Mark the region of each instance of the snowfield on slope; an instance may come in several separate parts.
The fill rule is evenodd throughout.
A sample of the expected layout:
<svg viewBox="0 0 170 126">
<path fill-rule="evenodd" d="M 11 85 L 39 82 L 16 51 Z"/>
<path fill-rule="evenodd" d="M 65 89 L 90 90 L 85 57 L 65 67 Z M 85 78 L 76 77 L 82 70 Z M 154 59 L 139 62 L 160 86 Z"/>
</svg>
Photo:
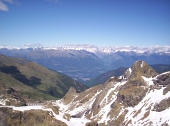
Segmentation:
<svg viewBox="0 0 170 126">
<path fill-rule="evenodd" d="M 132 126 L 137 125 L 147 125 L 160 126 L 160 125 L 165 123 L 170 125 L 170 108 L 167 109 L 163 111 L 159 112 L 154 111 L 154 106 L 155 104 L 160 102 L 160 101 L 165 99 L 170 98 L 170 92 L 169 92 L 164 95 L 163 94 L 163 90 L 167 87 L 163 87 L 160 89 L 155 89 L 147 92 L 146 96 L 143 99 L 139 104 L 134 107 L 131 107 L 127 108 L 128 112 L 125 117 L 126 123 L 129 121 L 130 123 L 128 124 Z M 147 85 L 152 85 L 153 83 L 153 78 L 147 78 L 143 77 L 143 79 L 149 84 Z"/>
<path fill-rule="evenodd" d="M 62 100 L 63 99 L 56 101 L 55 105 L 59 106 L 60 107 L 60 111 L 68 113 L 71 115 L 75 115 L 81 112 L 85 112 L 83 111 L 87 110 L 91 108 L 93 103 L 95 100 L 97 95 L 100 94 L 101 91 L 98 91 L 92 98 L 88 100 L 89 101 L 84 104 L 80 106 L 79 105 L 79 101 L 76 101 L 76 103 L 73 101 L 69 103 L 71 104 L 65 105 Z M 73 103 L 75 105 L 74 108 L 75 106 L 74 110 L 72 110 L 68 109 L 72 106 Z M 73 99 L 74 100 L 76 97 Z M 75 107 L 78 106 L 80 107 Z"/>
</svg>

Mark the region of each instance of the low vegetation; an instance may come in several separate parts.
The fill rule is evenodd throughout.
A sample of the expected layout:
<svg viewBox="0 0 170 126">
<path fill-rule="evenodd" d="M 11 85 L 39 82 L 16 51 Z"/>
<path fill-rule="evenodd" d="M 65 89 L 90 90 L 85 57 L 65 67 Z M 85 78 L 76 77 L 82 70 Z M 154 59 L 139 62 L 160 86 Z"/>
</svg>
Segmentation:
<svg viewBox="0 0 170 126">
<path fill-rule="evenodd" d="M 2 55 L 0 55 L 0 84 L 1 90 L 0 94 L 3 94 L 2 89 L 7 87 L 11 87 L 23 97 L 28 100 L 30 99 L 41 100 L 55 100 L 59 98 L 61 98 L 66 94 L 70 87 L 74 87 L 75 88 L 77 92 L 81 92 L 88 88 L 84 85 L 78 82 L 67 76 L 62 74 L 48 69 L 35 63 L 22 59 L 13 58 Z"/>
</svg>

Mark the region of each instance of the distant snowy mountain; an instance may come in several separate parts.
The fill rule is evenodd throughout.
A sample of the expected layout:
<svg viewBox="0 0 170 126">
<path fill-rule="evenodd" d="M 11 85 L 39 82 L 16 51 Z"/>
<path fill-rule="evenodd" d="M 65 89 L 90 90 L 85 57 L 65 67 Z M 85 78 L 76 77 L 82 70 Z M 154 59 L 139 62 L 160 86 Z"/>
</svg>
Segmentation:
<svg viewBox="0 0 170 126">
<path fill-rule="evenodd" d="M 131 46 L 121 47 L 101 47 L 90 45 L 68 45 L 59 47 L 57 46 L 49 47 L 45 47 L 33 46 L 27 45 L 27 46 L 20 48 L 22 47 L 14 47 L 0 46 L 0 53 L 5 55 L 14 57 L 25 58 L 31 61 L 36 62 L 48 68 L 58 71 L 78 80 L 88 80 L 92 78 L 94 78 L 104 72 L 117 69 L 120 67 L 130 67 L 131 64 L 137 60 L 143 60 L 147 62 L 149 64 L 170 64 L 170 46 L 164 46 L 142 47 L 135 47 Z"/>
<path fill-rule="evenodd" d="M 41 47 L 37 46 L 34 46 L 36 47 L 27 45 L 24 47 L 14 47 L 4 46 L 0 46 L 0 49 L 3 49 L 4 48 L 12 50 L 13 49 L 35 49 L 33 50 L 40 48 L 38 49 L 48 50 L 52 50 L 50 49 L 57 50 L 84 50 L 86 51 L 95 53 L 96 52 L 112 53 L 119 52 L 129 52 L 133 51 L 131 52 L 142 53 L 146 52 L 153 53 L 170 53 L 170 46 L 160 46 L 156 45 L 158 46 L 144 47 L 146 46 L 141 47 L 129 46 L 116 47 L 112 46 L 108 47 L 100 47 L 93 45 L 87 45 L 71 44 L 73 45 L 57 46 L 46 47 L 40 46 Z"/>
<path fill-rule="evenodd" d="M 80 50 L 85 50 L 91 52 L 101 52 L 108 53 L 123 52 L 129 52 L 133 51 L 131 52 L 142 53 L 146 52 L 155 53 L 162 53 L 160 52 L 166 53 L 170 53 L 170 46 L 161 46 L 145 47 L 136 47 L 132 46 L 116 47 L 101 47 L 90 45 L 69 45 L 62 48 L 65 49 Z"/>
</svg>

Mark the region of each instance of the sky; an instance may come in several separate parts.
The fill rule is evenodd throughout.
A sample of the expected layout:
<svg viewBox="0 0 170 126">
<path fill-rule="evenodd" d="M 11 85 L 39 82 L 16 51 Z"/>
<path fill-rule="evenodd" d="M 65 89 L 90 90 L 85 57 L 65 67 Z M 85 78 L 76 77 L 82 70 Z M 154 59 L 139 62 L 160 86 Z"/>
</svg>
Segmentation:
<svg viewBox="0 0 170 126">
<path fill-rule="evenodd" d="M 103 47 L 110 46 L 152 46 L 157 45 L 166 46 L 170 46 L 170 0 L 0 0 L 0 45 L 13 46 L 35 45 L 44 46 L 59 46 L 69 44 L 83 44 L 94 45 Z"/>
</svg>

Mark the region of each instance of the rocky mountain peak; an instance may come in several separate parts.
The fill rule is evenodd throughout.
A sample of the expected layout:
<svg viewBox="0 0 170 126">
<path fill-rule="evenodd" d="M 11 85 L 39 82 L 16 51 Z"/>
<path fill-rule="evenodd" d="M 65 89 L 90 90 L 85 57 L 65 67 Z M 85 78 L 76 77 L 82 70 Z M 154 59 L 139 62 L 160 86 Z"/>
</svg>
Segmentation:
<svg viewBox="0 0 170 126">
<path fill-rule="evenodd" d="M 123 106 L 130 106 L 134 107 L 135 106 L 145 97 L 146 93 L 148 90 L 148 86 L 145 82 L 143 78 L 144 77 L 148 78 L 152 78 L 159 74 L 153 69 L 144 61 L 138 60 L 140 61 L 136 61 L 130 68 L 126 70 L 123 76 L 121 76 L 121 78 L 127 81 L 121 88 L 117 96 L 117 100 L 122 103 L 125 105 Z"/>
<path fill-rule="evenodd" d="M 146 78 L 152 77 L 154 77 L 159 74 L 144 61 L 139 60 L 137 61 L 129 68 L 125 71 L 123 75 L 119 77 L 119 80 L 132 80 L 136 79 L 134 80 L 141 78 L 141 76 L 148 77 Z"/>
<path fill-rule="evenodd" d="M 144 61 L 139 60 L 137 61 L 133 64 L 131 68 L 132 70 L 132 75 L 134 75 L 135 73 L 135 75 L 139 74 L 140 76 L 144 76 L 149 78 L 150 77 L 155 77 L 157 74 L 157 72 L 152 68 Z"/>
</svg>

